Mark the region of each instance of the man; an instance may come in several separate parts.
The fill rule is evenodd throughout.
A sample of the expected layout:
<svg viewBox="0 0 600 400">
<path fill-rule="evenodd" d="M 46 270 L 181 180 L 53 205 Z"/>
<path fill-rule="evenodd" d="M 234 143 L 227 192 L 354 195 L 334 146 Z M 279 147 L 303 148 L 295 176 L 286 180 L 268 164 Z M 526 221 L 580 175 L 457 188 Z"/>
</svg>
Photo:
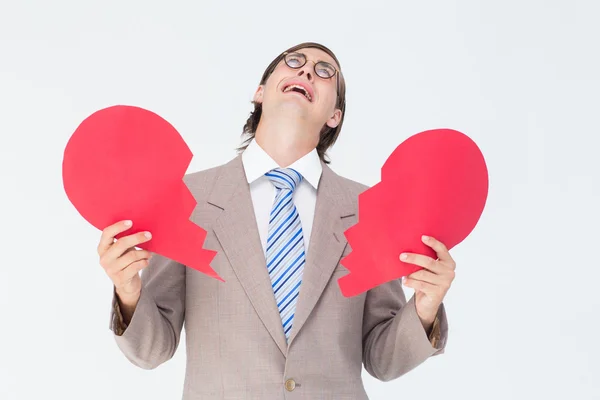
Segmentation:
<svg viewBox="0 0 600 400">
<path fill-rule="evenodd" d="M 115 284 L 110 326 L 120 349 L 132 363 L 151 370 L 172 357 L 178 347 L 181 330 L 185 321 L 187 342 L 187 364 L 183 399 L 367 399 L 361 378 L 362 364 L 372 376 L 384 381 L 397 378 L 430 357 L 443 352 L 447 335 L 447 323 L 442 300 L 454 277 L 455 264 L 443 245 L 433 238 L 424 241 L 438 252 L 438 260 L 410 253 L 405 261 L 425 267 L 404 282 L 417 292 L 407 303 L 399 280 L 390 282 L 350 299 L 342 296 L 336 280 L 349 272 L 338 262 L 351 251 L 342 233 L 357 222 L 357 198 L 368 187 L 336 175 L 329 167 L 325 152 L 337 139 L 345 113 L 345 84 L 337 58 L 328 48 L 315 43 L 303 43 L 279 55 L 267 69 L 254 96 L 255 108 L 243 130 L 250 136 L 236 158 L 221 166 L 186 175 L 184 179 L 198 203 L 190 218 L 208 232 L 204 248 L 218 251 L 210 266 L 224 279 L 224 283 L 161 256 L 134 247 L 152 237 L 141 232 L 114 241 L 115 235 L 136 226 L 122 221 L 104 230 L 98 249 L 101 264 Z"/>
</svg>

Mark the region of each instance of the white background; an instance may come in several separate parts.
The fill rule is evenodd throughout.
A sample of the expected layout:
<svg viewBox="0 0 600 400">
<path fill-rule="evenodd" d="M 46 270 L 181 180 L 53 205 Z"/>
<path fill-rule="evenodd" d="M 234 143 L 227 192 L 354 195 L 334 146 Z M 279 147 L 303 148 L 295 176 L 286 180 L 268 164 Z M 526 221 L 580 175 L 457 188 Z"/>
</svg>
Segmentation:
<svg viewBox="0 0 600 400">
<path fill-rule="evenodd" d="M 177 128 L 195 154 L 189 172 L 220 165 L 234 157 L 243 125 L 251 109 L 250 101 L 263 70 L 278 53 L 304 40 L 322 42 L 338 54 L 348 85 L 346 121 L 338 142 L 330 153 L 335 172 L 372 186 L 379 180 L 380 167 L 394 148 L 410 135 L 430 128 L 449 127 L 463 131 L 476 141 L 486 157 L 490 174 L 490 192 L 484 215 L 471 235 L 451 251 L 458 264 L 457 277 L 446 301 L 451 331 L 445 355 L 431 359 L 395 382 L 381 383 L 364 374 L 367 390 L 372 399 L 600 399 L 598 262 L 600 187 L 599 138 L 600 4 L 592 1 L 341 1 L 252 2 L 80 1 L 1 1 L 0 12 L 0 269 L 0 399 L 180 399 L 185 367 L 185 348 L 181 345 L 174 358 L 153 371 L 138 370 L 121 355 L 108 328 L 112 284 L 98 263 L 96 247 L 100 232 L 86 223 L 69 202 L 62 187 L 61 168 L 63 147 L 79 123 L 95 110 L 116 104 L 136 105 L 157 112 Z"/>
</svg>

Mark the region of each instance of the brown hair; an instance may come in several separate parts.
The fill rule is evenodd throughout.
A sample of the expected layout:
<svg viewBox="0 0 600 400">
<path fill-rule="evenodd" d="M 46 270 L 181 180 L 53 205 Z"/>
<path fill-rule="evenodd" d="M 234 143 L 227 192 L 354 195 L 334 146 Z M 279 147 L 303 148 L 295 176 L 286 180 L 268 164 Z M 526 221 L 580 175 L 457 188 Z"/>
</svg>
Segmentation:
<svg viewBox="0 0 600 400">
<path fill-rule="evenodd" d="M 341 72 L 341 67 L 339 61 L 332 51 L 323 45 L 312 42 L 306 42 L 290 48 L 276 57 L 269 65 L 264 72 L 259 85 L 264 85 L 276 67 L 283 58 L 285 52 L 293 52 L 305 48 L 316 48 L 325 52 L 335 60 L 340 69 L 340 73 L 336 79 L 340 79 L 339 86 L 339 92 L 336 104 L 336 108 L 341 109 L 341 118 L 339 123 L 336 128 L 331 128 L 325 124 L 320 133 L 320 139 L 316 149 L 321 160 L 325 163 L 330 163 L 326 158 L 326 152 L 336 141 L 339 135 L 344 120 L 345 110 L 345 96 L 346 88 L 345 81 Z M 241 152 L 245 150 L 253 139 L 261 117 L 262 111 L 262 104 L 252 101 L 254 108 L 244 126 L 242 136 L 245 134 L 249 136 L 237 150 Z"/>
</svg>

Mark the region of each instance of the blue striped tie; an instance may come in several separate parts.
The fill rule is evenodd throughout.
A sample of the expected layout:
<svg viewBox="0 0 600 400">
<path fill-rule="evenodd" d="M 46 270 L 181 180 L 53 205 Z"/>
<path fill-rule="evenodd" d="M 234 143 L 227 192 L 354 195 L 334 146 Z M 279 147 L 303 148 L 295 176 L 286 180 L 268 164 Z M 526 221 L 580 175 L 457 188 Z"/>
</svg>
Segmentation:
<svg viewBox="0 0 600 400">
<path fill-rule="evenodd" d="M 276 301 L 280 314 L 286 339 L 289 339 L 300 287 L 302 280 L 302 274 L 305 262 L 305 251 L 302 228 L 300 218 L 293 201 L 293 192 L 302 179 L 302 175 L 290 168 L 285 169 L 277 168 L 265 174 L 276 188 L 276 196 L 270 216 L 268 234 L 266 254 L 267 267 Z"/>
</svg>

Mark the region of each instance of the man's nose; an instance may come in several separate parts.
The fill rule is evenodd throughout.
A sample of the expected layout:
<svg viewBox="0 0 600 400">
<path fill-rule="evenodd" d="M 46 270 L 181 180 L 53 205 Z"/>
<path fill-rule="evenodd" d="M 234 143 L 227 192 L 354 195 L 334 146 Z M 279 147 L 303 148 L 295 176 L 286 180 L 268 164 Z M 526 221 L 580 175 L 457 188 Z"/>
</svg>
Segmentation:
<svg viewBox="0 0 600 400">
<path fill-rule="evenodd" d="M 299 70 L 297 75 L 300 77 L 304 76 L 312 83 L 314 79 L 313 73 L 311 72 L 310 68 L 307 63 L 306 65 Z"/>
</svg>

